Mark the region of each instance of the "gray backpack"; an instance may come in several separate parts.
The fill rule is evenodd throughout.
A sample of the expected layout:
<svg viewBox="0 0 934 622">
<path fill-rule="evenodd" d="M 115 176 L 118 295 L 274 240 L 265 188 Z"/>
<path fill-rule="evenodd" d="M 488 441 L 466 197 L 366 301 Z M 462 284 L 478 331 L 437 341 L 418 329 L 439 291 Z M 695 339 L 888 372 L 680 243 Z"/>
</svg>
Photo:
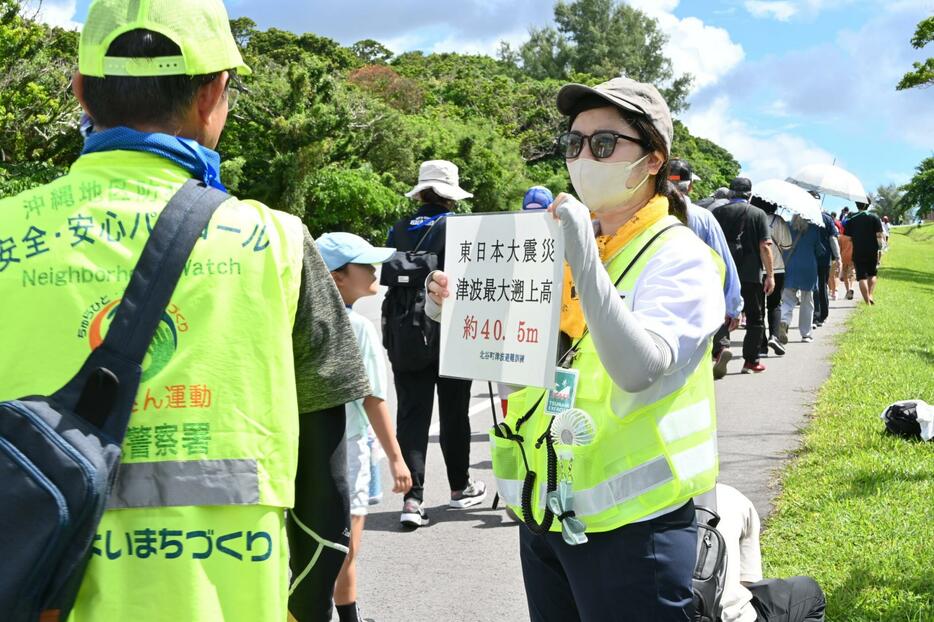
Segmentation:
<svg viewBox="0 0 934 622">
<path fill-rule="evenodd" d="M 697 555 L 692 580 L 695 613 L 693 618 L 694 622 L 718 622 L 720 618 L 721 602 L 726 580 L 726 544 L 722 535 L 716 528 L 720 521 L 720 517 L 714 510 L 701 506 L 696 506 L 697 530 Z"/>
<path fill-rule="evenodd" d="M 34 395 L 0 403 L 0 550 L 4 556 L 0 568 L 0 611 L 7 622 L 68 619 L 90 555 L 98 526 L 117 475 L 122 444 L 141 377 L 141 362 L 197 239 L 207 225 L 215 209 L 230 196 L 191 180 L 180 189 L 162 212 L 143 251 L 102 345 L 92 352 L 74 378 L 51 396 Z"/>
</svg>

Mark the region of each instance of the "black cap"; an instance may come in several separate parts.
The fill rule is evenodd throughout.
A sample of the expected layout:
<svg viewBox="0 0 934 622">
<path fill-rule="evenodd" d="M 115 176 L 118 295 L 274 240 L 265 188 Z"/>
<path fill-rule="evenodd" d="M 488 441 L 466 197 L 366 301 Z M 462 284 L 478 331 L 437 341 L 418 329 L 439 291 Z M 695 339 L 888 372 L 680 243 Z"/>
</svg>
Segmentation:
<svg viewBox="0 0 934 622">
<path fill-rule="evenodd" d="M 733 179 L 730 185 L 729 190 L 736 193 L 752 193 L 752 183 L 748 178 L 738 177 Z"/>
<path fill-rule="evenodd" d="M 693 171 L 689 163 L 682 159 L 672 159 L 669 163 L 669 180 L 673 182 L 689 182 L 693 180 Z"/>
</svg>

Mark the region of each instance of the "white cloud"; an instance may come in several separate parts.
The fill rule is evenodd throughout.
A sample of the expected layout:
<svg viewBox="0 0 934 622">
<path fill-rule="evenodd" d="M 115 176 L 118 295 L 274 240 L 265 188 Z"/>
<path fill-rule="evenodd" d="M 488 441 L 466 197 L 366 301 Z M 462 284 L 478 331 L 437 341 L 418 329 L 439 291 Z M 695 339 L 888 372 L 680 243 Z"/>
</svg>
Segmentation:
<svg viewBox="0 0 934 622">
<path fill-rule="evenodd" d="M 436 53 L 441 52 L 454 52 L 464 54 L 481 54 L 496 57 L 501 42 L 508 42 L 515 50 L 528 39 L 528 30 L 523 29 L 510 32 L 498 34 L 488 37 L 465 37 L 461 35 L 451 35 L 437 42 L 431 46 L 430 52 Z"/>
<path fill-rule="evenodd" d="M 895 86 L 914 61 L 922 60 L 927 50 L 914 50 L 908 42 L 915 26 L 928 13 L 916 2 L 903 2 L 887 6 L 885 10 L 854 31 L 845 30 L 811 47 L 791 50 L 782 55 L 745 63 L 736 69 L 717 92 L 700 93 L 694 100 L 702 106 L 717 95 L 728 94 L 737 105 L 756 100 L 772 102 L 767 114 L 783 113 L 798 120 L 831 124 L 841 132 L 867 132 L 916 147 L 929 149 L 934 131 L 934 112 L 929 93 L 921 89 L 896 91 Z"/>
<path fill-rule="evenodd" d="M 679 4 L 679 0 L 626 0 L 627 4 L 644 12 L 653 16 L 662 13 L 670 14 L 676 9 Z"/>
<path fill-rule="evenodd" d="M 765 132 L 754 128 L 733 115 L 729 96 L 721 95 L 716 98 L 704 109 L 693 107 L 681 119 L 693 134 L 709 139 L 729 150 L 741 164 L 743 173 L 755 183 L 772 178 L 783 179 L 807 164 L 833 161 L 833 155 L 800 136 L 784 131 Z"/>
<path fill-rule="evenodd" d="M 36 16 L 37 20 L 52 26 L 57 26 L 68 30 L 79 29 L 81 25 L 72 19 L 75 15 L 77 4 L 77 0 L 42 0 L 40 5 L 39 0 L 34 0 L 26 4 L 27 11 L 38 9 Z"/>
<path fill-rule="evenodd" d="M 748 12 L 755 17 L 760 18 L 773 18 L 779 21 L 787 21 L 798 12 L 798 7 L 791 2 L 782 1 L 748 0 L 743 4 Z"/>
<path fill-rule="evenodd" d="M 707 25 L 698 18 L 692 17 L 680 19 L 670 14 L 657 16 L 662 30 L 670 37 L 664 51 L 671 60 L 676 74 L 689 73 L 694 76 L 693 88 L 696 90 L 715 83 L 744 59 L 745 54 L 742 46 L 732 41 L 730 35 L 725 29 Z"/>
<path fill-rule="evenodd" d="M 894 172 L 896 171 L 887 171 L 883 174 L 883 178 L 890 183 L 893 183 L 900 186 L 908 183 L 912 177 L 912 172 L 904 171 Z"/>
<path fill-rule="evenodd" d="M 629 5 L 646 12 L 650 16 L 658 20 L 660 28 L 669 38 L 665 48 L 665 54 L 671 59 L 676 76 L 687 72 L 695 76 L 693 87 L 696 90 L 715 83 L 742 61 L 745 55 L 742 46 L 732 41 L 729 32 L 725 29 L 708 25 L 696 17 L 679 18 L 672 13 L 679 4 L 678 0 L 626 0 Z"/>
</svg>

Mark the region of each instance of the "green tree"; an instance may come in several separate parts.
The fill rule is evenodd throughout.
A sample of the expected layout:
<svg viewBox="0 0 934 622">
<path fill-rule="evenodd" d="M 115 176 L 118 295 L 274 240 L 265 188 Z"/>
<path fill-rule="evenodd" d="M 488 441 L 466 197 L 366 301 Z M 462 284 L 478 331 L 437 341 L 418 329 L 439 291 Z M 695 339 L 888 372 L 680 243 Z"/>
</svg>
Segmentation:
<svg viewBox="0 0 934 622">
<path fill-rule="evenodd" d="M 934 156 L 924 159 L 916 168 L 916 173 L 907 185 L 903 186 L 905 193 L 902 198 L 902 203 L 906 206 L 906 210 L 917 209 L 917 216 L 922 217 L 934 213 Z"/>
<path fill-rule="evenodd" d="M 372 39 L 367 39 L 356 42 L 352 45 L 350 49 L 352 53 L 358 57 L 363 63 L 370 64 L 385 63 L 390 61 L 394 55 L 392 51 L 387 48 L 382 44 Z"/>
<path fill-rule="evenodd" d="M 926 87 L 934 84 L 934 58 L 928 58 L 923 62 L 913 62 L 914 70 L 906 73 L 897 86 L 897 90 L 901 90 L 918 87 Z M 917 49 L 921 49 L 934 40 L 934 15 L 920 22 L 911 41 L 912 46 Z"/>
<path fill-rule="evenodd" d="M 0 0 L 0 196 L 12 194 L 59 176 L 80 150 L 81 138 L 77 128 L 80 109 L 70 90 L 70 79 L 77 53 L 78 33 L 37 23 L 24 14 L 23 3 L 13 0 Z"/>
<path fill-rule="evenodd" d="M 910 207 L 903 200 L 904 190 L 895 184 L 880 185 L 874 194 L 871 195 L 872 204 L 875 211 L 880 218 L 884 216 L 888 218 L 894 224 L 900 224 L 905 213 Z"/>
<path fill-rule="evenodd" d="M 730 152 L 709 140 L 691 135 L 686 126 L 676 119 L 674 125 L 674 138 L 672 146 L 672 157 L 683 159 L 690 163 L 695 173 L 702 179 L 694 184 L 693 198 L 697 199 L 703 197 L 710 196 L 718 187 L 728 187 L 731 180 L 739 175 L 741 167 Z"/>
<path fill-rule="evenodd" d="M 568 79 L 574 74 L 592 77 L 596 80 L 606 80 L 622 74 L 635 80 L 656 84 L 663 93 L 672 111 L 681 111 L 687 108 L 686 100 L 693 78 L 688 74 L 675 77 L 671 62 L 662 52 L 668 37 L 661 31 L 657 20 L 648 16 L 643 12 L 617 0 L 577 0 L 570 2 L 561 0 L 554 7 L 556 27 L 533 30 L 529 40 L 520 48 L 525 70 L 534 78 Z"/>
<path fill-rule="evenodd" d="M 231 31 L 238 46 L 242 49 L 248 47 L 251 36 L 257 32 L 257 24 L 251 19 L 246 16 L 230 20 Z"/>
</svg>

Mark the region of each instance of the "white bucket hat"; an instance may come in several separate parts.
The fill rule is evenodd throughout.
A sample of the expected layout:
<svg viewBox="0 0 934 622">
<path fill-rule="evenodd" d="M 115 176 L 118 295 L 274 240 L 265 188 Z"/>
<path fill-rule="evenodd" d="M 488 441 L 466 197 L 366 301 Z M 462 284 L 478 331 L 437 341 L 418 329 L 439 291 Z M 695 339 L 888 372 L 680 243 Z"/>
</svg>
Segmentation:
<svg viewBox="0 0 934 622">
<path fill-rule="evenodd" d="M 424 161 L 420 167 L 418 181 L 415 187 L 404 196 L 412 199 L 423 190 L 431 188 L 441 197 L 456 201 L 472 198 L 472 194 L 459 187 L 459 180 L 458 167 L 451 162 L 443 160 Z"/>
</svg>

